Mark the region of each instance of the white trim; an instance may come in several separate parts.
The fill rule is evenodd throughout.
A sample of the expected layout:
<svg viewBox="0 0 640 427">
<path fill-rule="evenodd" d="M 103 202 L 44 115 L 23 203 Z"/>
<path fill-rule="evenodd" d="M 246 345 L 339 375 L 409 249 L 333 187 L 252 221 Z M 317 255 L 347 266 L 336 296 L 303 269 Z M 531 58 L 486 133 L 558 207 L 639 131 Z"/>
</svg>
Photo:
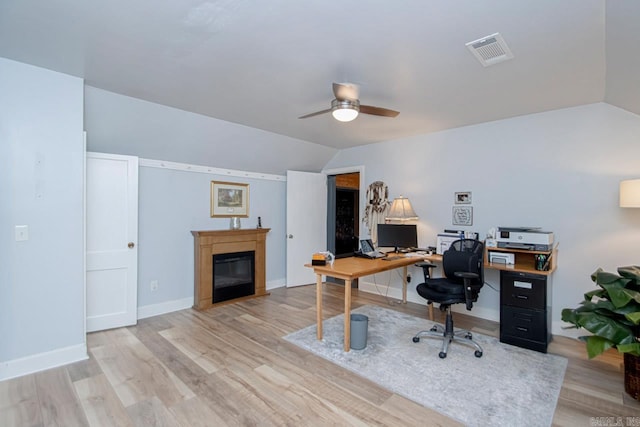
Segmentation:
<svg viewBox="0 0 640 427">
<path fill-rule="evenodd" d="M 0 381 L 34 373 L 76 362 L 88 359 L 86 343 L 76 345 L 67 347 L 4 362 L 0 362 Z"/>
<path fill-rule="evenodd" d="M 193 297 L 189 297 L 176 300 L 167 301 L 162 303 L 139 306 L 137 312 L 137 318 L 138 320 L 163 314 L 181 310 L 191 308 L 193 305 L 194 301 Z"/>
<path fill-rule="evenodd" d="M 578 338 L 584 336 L 592 335 L 590 332 L 584 329 L 566 328 L 569 324 L 560 320 L 561 321 L 552 321 L 552 335 L 563 336 L 571 338 Z"/>
<path fill-rule="evenodd" d="M 327 169 L 323 169 L 322 172 L 327 175 L 337 175 L 358 172 L 360 172 L 361 176 L 361 181 L 363 181 L 362 176 L 365 168 L 363 164 L 358 166 L 350 166 L 338 168 Z"/>
<path fill-rule="evenodd" d="M 286 280 L 283 278 L 275 280 L 269 281 L 266 284 L 266 290 L 270 290 L 278 288 L 285 287 L 286 285 Z"/>
<path fill-rule="evenodd" d="M 82 207 L 83 205 L 83 238 L 83 336 L 85 347 L 87 342 L 87 273 L 87 133 L 85 129 L 83 133 L 83 197 Z"/>
<path fill-rule="evenodd" d="M 165 169 L 169 169 L 188 172 L 192 172 L 236 177 L 258 179 L 278 181 L 286 181 L 286 176 L 260 173 L 235 170 L 218 168 L 205 166 L 174 162 L 158 160 L 139 158 L 139 166 Z"/>
</svg>

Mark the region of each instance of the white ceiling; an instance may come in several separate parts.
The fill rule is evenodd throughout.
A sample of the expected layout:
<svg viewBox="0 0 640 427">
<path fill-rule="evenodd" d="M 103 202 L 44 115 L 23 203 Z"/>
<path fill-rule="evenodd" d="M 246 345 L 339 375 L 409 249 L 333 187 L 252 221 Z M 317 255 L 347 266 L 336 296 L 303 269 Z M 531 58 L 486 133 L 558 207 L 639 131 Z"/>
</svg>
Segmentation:
<svg viewBox="0 0 640 427">
<path fill-rule="evenodd" d="M 609 5 L 605 0 L 406 0 L 402 1 L 328 0 L 319 1 L 251 0 L 1 0 L 0 5 L 0 56 L 85 78 L 86 85 L 336 148 L 344 148 L 510 117 L 600 101 L 606 99 L 606 16 Z M 349 123 L 339 123 L 328 114 L 302 120 L 296 117 L 330 107 L 332 82 L 352 82 L 360 85 L 360 102 L 401 111 L 395 119 L 363 115 Z M 499 31 L 515 56 L 512 60 L 484 68 L 466 48 L 465 43 Z M 617 18 L 639 23 L 640 9 L 634 0 L 619 0 Z"/>
</svg>

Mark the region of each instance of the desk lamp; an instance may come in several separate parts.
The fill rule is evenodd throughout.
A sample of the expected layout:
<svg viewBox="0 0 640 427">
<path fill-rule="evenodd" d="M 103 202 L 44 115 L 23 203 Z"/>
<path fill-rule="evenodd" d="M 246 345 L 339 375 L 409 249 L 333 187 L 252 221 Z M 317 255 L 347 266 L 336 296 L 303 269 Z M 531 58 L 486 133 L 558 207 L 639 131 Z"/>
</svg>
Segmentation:
<svg viewBox="0 0 640 427">
<path fill-rule="evenodd" d="M 619 205 L 620 207 L 629 208 L 640 208 L 640 179 L 634 179 L 630 180 L 624 180 L 620 182 Z"/>
<path fill-rule="evenodd" d="M 384 218 L 388 221 L 393 220 L 398 221 L 402 221 L 417 220 L 418 217 L 413 209 L 409 199 L 400 195 L 400 197 L 394 199 L 388 215 Z"/>
</svg>

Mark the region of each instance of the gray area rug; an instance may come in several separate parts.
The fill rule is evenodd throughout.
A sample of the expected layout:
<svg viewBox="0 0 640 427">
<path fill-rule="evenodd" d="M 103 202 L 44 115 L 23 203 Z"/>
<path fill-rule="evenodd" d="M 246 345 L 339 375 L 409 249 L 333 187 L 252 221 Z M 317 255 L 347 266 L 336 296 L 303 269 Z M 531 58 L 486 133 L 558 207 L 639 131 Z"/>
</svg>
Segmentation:
<svg viewBox="0 0 640 427">
<path fill-rule="evenodd" d="M 343 314 L 323 321 L 324 337 L 322 341 L 317 341 L 315 324 L 288 335 L 284 339 L 370 380 L 394 392 L 470 426 L 548 426 L 552 424 L 553 416 L 568 360 L 560 356 L 540 353 L 501 343 L 498 339 L 474 332 L 474 339 L 483 347 L 484 355 L 476 359 L 473 347 L 452 343 L 445 359 L 438 358 L 442 341 L 434 338 L 422 338 L 419 343 L 413 343 L 412 338 L 418 331 L 430 329 L 434 322 L 381 307 L 365 306 L 351 311 L 369 316 L 367 348 L 344 353 L 343 348 Z"/>
</svg>

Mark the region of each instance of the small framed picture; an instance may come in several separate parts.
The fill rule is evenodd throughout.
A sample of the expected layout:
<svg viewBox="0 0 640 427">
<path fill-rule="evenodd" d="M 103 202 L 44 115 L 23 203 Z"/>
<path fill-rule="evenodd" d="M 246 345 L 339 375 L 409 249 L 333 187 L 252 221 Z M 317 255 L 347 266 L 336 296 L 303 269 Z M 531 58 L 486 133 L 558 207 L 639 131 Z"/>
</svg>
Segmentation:
<svg viewBox="0 0 640 427">
<path fill-rule="evenodd" d="M 452 225 L 458 225 L 469 226 L 473 225 L 473 208 L 470 206 L 454 206 L 452 214 Z"/>
<path fill-rule="evenodd" d="M 470 192 L 455 192 L 454 195 L 455 195 L 455 199 L 454 200 L 455 204 L 471 204 L 472 202 L 472 193 Z"/>
<path fill-rule="evenodd" d="M 235 183 L 229 182 L 211 181 L 211 217 L 242 217 L 247 218 L 249 215 L 249 184 Z"/>
</svg>

